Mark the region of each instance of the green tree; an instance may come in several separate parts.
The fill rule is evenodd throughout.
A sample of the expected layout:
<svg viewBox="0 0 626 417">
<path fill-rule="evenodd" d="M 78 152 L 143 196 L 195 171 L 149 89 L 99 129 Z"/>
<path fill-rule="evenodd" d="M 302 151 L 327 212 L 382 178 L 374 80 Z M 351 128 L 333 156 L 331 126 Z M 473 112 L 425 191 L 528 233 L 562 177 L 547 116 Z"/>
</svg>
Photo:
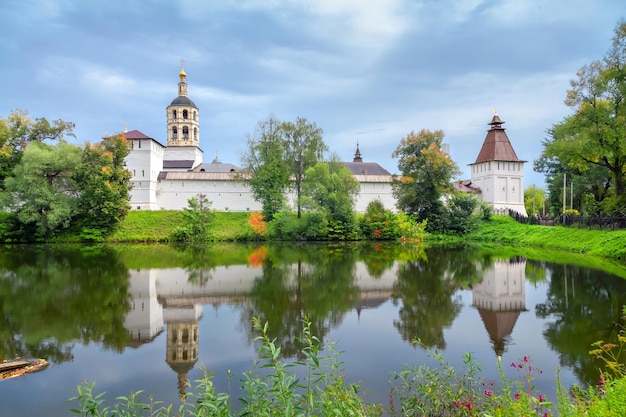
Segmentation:
<svg viewBox="0 0 626 417">
<path fill-rule="evenodd" d="M 450 195 L 446 202 L 445 213 L 446 221 L 444 224 L 445 230 L 462 234 L 468 233 L 474 230 L 477 226 L 479 218 L 475 210 L 480 206 L 480 201 L 474 196 L 470 194 L 461 192 L 455 192 Z"/>
<path fill-rule="evenodd" d="M 130 173 L 126 170 L 124 159 L 128 154 L 129 150 L 126 139 L 121 135 L 104 138 L 100 143 L 93 145 L 87 143 L 83 149 L 81 164 L 73 175 L 80 193 L 78 200 L 78 215 L 77 224 L 85 236 L 95 234 L 94 238 L 112 231 L 124 217 L 129 209 Z"/>
<path fill-rule="evenodd" d="M 306 178 L 302 185 L 303 198 L 302 203 L 304 208 L 314 212 L 322 212 L 332 222 L 336 224 L 347 233 L 353 230 L 355 223 L 354 202 L 360 188 L 360 184 L 354 177 L 351 171 L 342 164 L 337 157 L 333 156 L 329 162 L 319 162 L 314 166 L 308 169 L 306 173 Z"/>
<path fill-rule="evenodd" d="M 28 117 L 28 111 L 19 109 L 11 112 L 7 118 L 0 118 L 0 190 L 4 190 L 4 179 L 11 175 L 13 170 L 19 163 L 26 147 L 29 143 L 36 142 L 42 142 L 46 140 L 58 140 L 68 137 L 75 137 L 73 133 L 74 124 L 60 120 L 56 120 L 51 123 L 46 118 L 35 118 L 34 120 Z"/>
<path fill-rule="evenodd" d="M 178 242 L 197 243 L 207 242 L 212 239 L 210 232 L 211 227 L 215 217 L 215 213 L 211 208 L 212 202 L 208 200 L 204 194 L 199 194 L 188 199 L 188 207 L 183 210 L 182 215 L 182 221 L 180 226 L 173 231 L 173 240 Z"/>
<path fill-rule="evenodd" d="M 246 179 L 256 200 L 261 202 L 263 209 L 263 216 L 266 221 L 271 221 L 276 213 L 282 210 L 286 206 L 285 193 L 289 183 L 289 176 L 288 167 L 285 163 L 285 147 L 280 122 L 270 116 L 267 120 L 258 123 L 255 135 L 247 139 L 247 150 L 242 159 L 247 175 Z"/>
<path fill-rule="evenodd" d="M 259 123 L 255 135 L 248 138 L 247 149 L 242 158 L 242 164 L 247 172 L 247 180 L 256 199 L 262 203 L 264 216 L 267 221 L 272 220 L 275 214 L 285 206 L 285 193 L 291 186 L 295 193 L 298 219 L 301 217 L 301 191 L 306 171 L 320 160 L 327 148 L 322 138 L 322 130 L 313 123 L 308 122 L 305 118 L 298 117 L 295 122 L 280 122 L 271 115 L 268 119 Z"/>
<path fill-rule="evenodd" d="M 282 122 L 281 129 L 286 145 L 285 150 L 285 159 L 289 169 L 289 173 L 293 179 L 293 189 L 295 190 L 297 211 L 298 218 L 301 218 L 302 194 L 302 186 L 307 170 L 323 158 L 323 154 L 329 149 L 324 142 L 322 137 L 323 131 L 314 124 L 309 122 L 304 118 L 298 117 L 295 122 Z"/>
<path fill-rule="evenodd" d="M 616 28 L 611 48 L 602 61 L 596 61 L 583 67 L 577 74 L 577 79 L 572 81 L 565 103 L 574 109 L 574 114 L 552 127 L 550 139 L 545 142 L 542 158 L 549 159 L 561 166 L 573 170 L 575 175 L 586 177 L 589 172 L 596 181 L 595 190 L 589 189 L 586 193 L 591 193 L 597 198 L 602 195 L 598 193 L 608 187 L 609 193 L 602 197 L 602 208 L 607 211 L 626 208 L 626 22 L 621 21 Z"/>
<path fill-rule="evenodd" d="M 73 217 L 77 212 L 77 197 L 79 193 L 73 175 L 80 163 L 81 157 L 81 150 L 78 146 L 61 141 L 55 147 L 41 142 L 33 142 L 27 146 L 20 161 L 13 171 L 13 176 L 5 179 L 6 195 L 5 208 L 14 214 L 21 228 L 21 235 L 27 239 L 45 239 L 62 229 L 69 227 Z"/>
<path fill-rule="evenodd" d="M 401 172 L 400 178 L 394 178 L 392 183 L 393 194 L 396 199 L 398 209 L 410 215 L 415 215 L 419 221 L 428 220 L 427 228 L 431 229 L 440 227 L 445 208 L 441 198 L 444 194 L 452 191 L 451 180 L 460 174 L 460 170 L 448 155 L 440 149 L 445 134 L 440 129 L 434 132 L 422 129 L 418 133 L 412 132 L 402 139 L 392 156 L 399 159 L 398 167 Z"/>
<path fill-rule="evenodd" d="M 524 203 L 526 211 L 531 217 L 538 214 L 543 214 L 543 210 L 546 198 L 545 190 L 534 185 L 530 185 L 524 192 Z"/>
</svg>

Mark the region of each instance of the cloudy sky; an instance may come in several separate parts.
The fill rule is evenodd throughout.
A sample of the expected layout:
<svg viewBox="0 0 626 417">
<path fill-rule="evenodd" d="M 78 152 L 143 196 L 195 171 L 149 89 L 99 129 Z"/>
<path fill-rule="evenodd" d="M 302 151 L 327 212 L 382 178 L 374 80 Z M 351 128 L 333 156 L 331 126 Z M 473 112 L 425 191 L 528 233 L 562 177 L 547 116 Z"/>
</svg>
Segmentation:
<svg viewBox="0 0 626 417">
<path fill-rule="evenodd" d="M 603 57 L 610 47 L 613 32 L 620 19 L 626 18 L 626 2 L 618 0 L 149 0 L 3 0 L 0 5 L 0 117 L 5 117 L 14 109 L 27 109 L 31 116 L 75 122 L 78 143 L 98 141 L 104 134 L 137 129 L 165 144 L 165 108 L 177 96 L 178 73 L 184 58 L 189 94 L 200 110 L 200 140 L 208 162 L 218 153 L 221 161 L 239 164 L 247 135 L 253 134 L 257 123 L 272 115 L 283 121 L 303 116 L 323 129 L 325 142 L 344 160 L 351 161 L 358 140 L 364 160 L 378 162 L 393 173 L 397 172 L 397 160 L 390 157 L 401 139 L 414 129 L 441 129 L 464 178 L 469 178 L 468 164 L 476 159 L 495 108 L 506 124 L 507 133 L 519 157 L 530 162 L 526 165 L 526 185 L 543 185 L 543 175 L 532 172 L 532 162 L 539 157 L 547 128 L 572 112 L 563 103 L 570 82 L 580 67 Z"/>
</svg>

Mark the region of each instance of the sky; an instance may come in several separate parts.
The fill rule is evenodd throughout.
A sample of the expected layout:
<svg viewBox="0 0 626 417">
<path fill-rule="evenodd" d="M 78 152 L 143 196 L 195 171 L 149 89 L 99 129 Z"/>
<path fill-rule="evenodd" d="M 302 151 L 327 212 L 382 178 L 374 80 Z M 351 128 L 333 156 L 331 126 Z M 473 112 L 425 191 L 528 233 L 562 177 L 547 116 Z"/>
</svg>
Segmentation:
<svg viewBox="0 0 626 417">
<path fill-rule="evenodd" d="M 458 179 L 470 179 L 469 164 L 475 161 L 495 110 L 505 123 L 504 127 L 519 158 L 528 161 L 525 167 L 525 185 L 544 186 L 544 175 L 533 171 L 532 163 L 540 156 L 547 129 L 574 111 L 563 103 L 568 89 L 579 68 L 603 57 L 610 48 L 615 27 L 626 15 L 626 2 L 618 0 L 143 0 L 2 0 L 0 7 L 0 117 L 6 118 L 15 108 L 28 110 L 30 116 L 75 122 L 76 143 L 97 142 L 105 135 L 136 129 L 166 144 L 165 108 L 176 98 L 182 59 L 187 76 L 188 94 L 199 108 L 200 142 L 205 162 L 215 159 L 240 165 L 247 138 L 254 135 L 257 124 L 271 116 L 288 122 L 302 116 L 322 129 L 327 146 L 344 161 L 353 160 L 357 142 L 365 162 L 377 162 L 392 173 L 398 173 L 397 160 L 392 154 L 405 135 L 422 129 L 443 130 L 450 154 L 463 173 Z"/>
</svg>

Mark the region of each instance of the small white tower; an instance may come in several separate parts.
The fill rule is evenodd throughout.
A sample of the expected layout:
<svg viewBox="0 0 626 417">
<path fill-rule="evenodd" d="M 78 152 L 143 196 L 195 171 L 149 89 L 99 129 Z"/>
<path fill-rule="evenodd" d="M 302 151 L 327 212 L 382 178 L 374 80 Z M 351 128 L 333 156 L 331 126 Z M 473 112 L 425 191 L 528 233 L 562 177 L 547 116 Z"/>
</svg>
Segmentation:
<svg viewBox="0 0 626 417">
<path fill-rule="evenodd" d="M 511 144 L 503 127 L 504 122 L 500 118 L 496 112 L 490 123 L 491 127 L 488 131 L 482 147 L 475 162 L 471 165 L 471 183 L 481 188 L 481 199 L 496 210 L 512 210 L 525 216 L 527 215 L 524 204 L 524 165 L 525 161 L 518 158 Z"/>
</svg>

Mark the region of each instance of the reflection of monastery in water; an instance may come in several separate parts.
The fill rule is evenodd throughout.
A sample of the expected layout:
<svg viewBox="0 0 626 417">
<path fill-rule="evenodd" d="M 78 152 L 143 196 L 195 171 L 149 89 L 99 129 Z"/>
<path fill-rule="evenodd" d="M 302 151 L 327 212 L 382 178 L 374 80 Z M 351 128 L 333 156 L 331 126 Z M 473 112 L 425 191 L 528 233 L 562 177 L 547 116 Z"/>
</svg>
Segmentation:
<svg viewBox="0 0 626 417">
<path fill-rule="evenodd" d="M 472 291 L 473 299 L 473 304 L 477 309 L 488 333 L 497 356 L 501 357 L 505 350 L 508 339 L 521 312 L 526 311 L 525 296 L 525 274 L 526 258 L 513 258 L 505 260 L 495 260 L 493 266 L 485 272 L 482 282 L 474 286 Z"/>
<path fill-rule="evenodd" d="M 166 339 L 166 362 L 178 376 L 179 395 L 184 395 L 188 372 L 195 366 L 199 356 L 199 323 L 204 305 L 217 306 L 221 304 L 244 302 L 249 299 L 254 284 L 260 275 L 260 269 L 245 264 L 190 272 L 182 268 L 134 270 L 130 272 L 129 290 L 132 297 L 131 306 L 124 323 L 131 336 L 130 346 L 137 347 L 150 342 L 164 331 L 164 324 L 167 328 Z M 483 281 L 473 287 L 473 304 L 478 310 L 498 357 L 505 351 L 505 345 L 520 312 L 525 311 L 525 258 L 508 260 L 496 260 L 491 268 L 485 271 Z M 397 264 L 387 270 L 379 277 L 372 277 L 364 263 L 358 262 L 355 266 L 354 285 L 361 291 L 353 309 L 360 316 L 362 309 L 378 307 L 391 297 L 392 290 L 397 279 Z M 284 284 L 288 289 L 297 287 L 296 273 Z M 195 279 L 189 280 L 193 274 Z"/>
</svg>

